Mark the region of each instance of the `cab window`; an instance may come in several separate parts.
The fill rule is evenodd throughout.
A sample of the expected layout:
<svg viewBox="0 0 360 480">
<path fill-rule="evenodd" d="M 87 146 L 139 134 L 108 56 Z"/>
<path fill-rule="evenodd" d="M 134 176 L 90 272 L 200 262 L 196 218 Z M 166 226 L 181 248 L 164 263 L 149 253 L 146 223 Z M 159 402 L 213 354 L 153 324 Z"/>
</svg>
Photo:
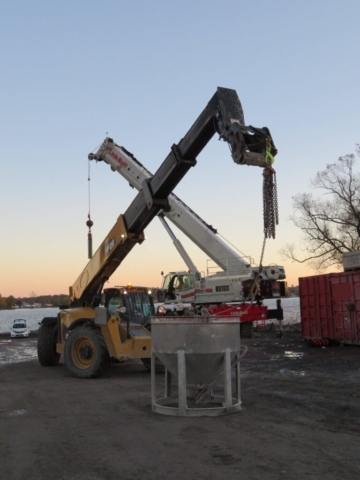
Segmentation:
<svg viewBox="0 0 360 480">
<path fill-rule="evenodd" d="M 144 292 L 133 292 L 125 296 L 126 315 L 128 316 L 131 322 L 140 324 L 145 325 L 150 321 L 150 317 L 155 314 L 154 307 L 152 302 L 148 294 Z"/>
<path fill-rule="evenodd" d="M 123 299 L 121 295 L 117 295 L 119 296 L 115 296 L 110 299 L 108 305 L 108 311 L 110 314 L 111 315 L 119 315 L 119 311 L 116 310 L 119 308 L 124 307 L 124 304 Z"/>
<path fill-rule="evenodd" d="M 169 288 L 170 284 L 174 283 L 173 282 L 174 276 L 170 274 L 166 276 L 164 282 L 163 287 L 165 290 Z"/>
<path fill-rule="evenodd" d="M 190 274 L 186 275 L 181 275 L 175 280 L 174 285 L 179 291 L 186 291 L 194 288 L 194 275 Z"/>
</svg>

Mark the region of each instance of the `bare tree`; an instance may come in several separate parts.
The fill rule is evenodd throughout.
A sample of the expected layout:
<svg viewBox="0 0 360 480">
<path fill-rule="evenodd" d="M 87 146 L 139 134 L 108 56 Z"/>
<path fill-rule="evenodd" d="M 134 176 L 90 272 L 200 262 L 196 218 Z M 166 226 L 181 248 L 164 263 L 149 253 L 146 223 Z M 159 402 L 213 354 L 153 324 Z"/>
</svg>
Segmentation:
<svg viewBox="0 0 360 480">
<path fill-rule="evenodd" d="M 290 218 L 296 226 L 303 231 L 303 240 L 302 249 L 304 258 L 297 258 L 295 244 L 287 244 L 281 251 L 282 256 L 295 262 L 302 263 L 308 262 L 311 267 L 321 271 L 333 266 L 340 268 L 342 264 L 342 253 L 360 249 L 360 174 L 354 171 L 356 160 L 355 155 L 347 155 L 339 158 L 337 163 L 327 165 L 326 169 L 317 173 L 315 179 L 311 181 L 311 187 L 321 191 L 323 198 L 316 198 L 311 194 L 305 193 L 296 195 L 293 199 L 294 213 Z M 357 145 L 357 154 L 360 155 L 360 145 Z"/>
</svg>

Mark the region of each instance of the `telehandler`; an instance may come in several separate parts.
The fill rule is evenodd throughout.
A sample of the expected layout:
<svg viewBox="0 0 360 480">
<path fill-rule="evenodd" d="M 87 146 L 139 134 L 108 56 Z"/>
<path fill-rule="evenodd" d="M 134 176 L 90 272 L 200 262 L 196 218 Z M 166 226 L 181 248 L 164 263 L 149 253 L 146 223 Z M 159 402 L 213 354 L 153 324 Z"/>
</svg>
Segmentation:
<svg viewBox="0 0 360 480">
<path fill-rule="evenodd" d="M 239 164 L 250 165 L 263 163 L 270 145 L 272 154 L 277 153 L 269 131 L 266 127 L 260 129 L 245 125 L 241 104 L 235 91 L 219 87 L 203 111 L 178 145 L 173 145 L 170 152 L 155 174 L 142 182 L 142 188 L 124 214 L 120 215 L 113 227 L 69 291 L 72 302 L 70 308 L 61 308 L 57 317 L 45 317 L 41 323 L 38 340 L 38 358 L 41 366 L 56 366 L 63 354 L 65 364 L 74 375 L 80 378 L 96 378 L 110 365 L 111 359 L 140 358 L 149 369 L 151 353 L 151 318 L 155 313 L 151 297 L 143 287 L 103 289 L 105 283 L 137 243 L 141 244 L 145 239 L 143 231 L 160 212 L 170 212 L 169 196 L 191 167 L 196 165 L 196 158 L 216 132 L 228 143 L 234 161 Z M 89 154 L 89 159 L 101 161 L 109 155 L 123 168 L 130 168 L 126 161 L 127 150 L 115 144 L 112 139 L 106 138 L 96 153 Z"/>
</svg>

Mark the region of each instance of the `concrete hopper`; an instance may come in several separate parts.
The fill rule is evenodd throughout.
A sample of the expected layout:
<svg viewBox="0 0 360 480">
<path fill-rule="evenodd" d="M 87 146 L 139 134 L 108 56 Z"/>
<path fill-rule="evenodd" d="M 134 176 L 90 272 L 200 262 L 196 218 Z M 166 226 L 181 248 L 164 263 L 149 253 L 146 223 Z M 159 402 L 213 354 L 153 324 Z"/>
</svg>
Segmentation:
<svg viewBox="0 0 360 480">
<path fill-rule="evenodd" d="M 153 410 L 159 413 L 171 415 L 216 415 L 232 413 L 241 409 L 240 392 L 240 323 L 238 318 L 226 317 L 198 317 L 153 317 L 151 329 L 152 333 L 152 362 L 155 366 L 155 358 L 159 359 L 166 369 L 165 382 L 165 397 L 156 400 L 155 385 L 155 368 L 152 368 L 152 388 Z M 224 396 L 214 397 L 211 393 L 213 387 L 223 378 Z M 232 397 L 231 369 L 236 367 L 236 398 Z M 172 394 L 171 385 L 174 380 L 178 385 L 176 399 Z"/>
</svg>

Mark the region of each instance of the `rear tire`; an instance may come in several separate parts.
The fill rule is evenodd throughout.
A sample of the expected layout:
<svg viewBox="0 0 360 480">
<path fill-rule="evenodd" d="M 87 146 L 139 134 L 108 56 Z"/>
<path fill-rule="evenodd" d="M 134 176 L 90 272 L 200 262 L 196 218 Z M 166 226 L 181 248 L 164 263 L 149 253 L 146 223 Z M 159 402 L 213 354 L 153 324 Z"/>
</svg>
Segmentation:
<svg viewBox="0 0 360 480">
<path fill-rule="evenodd" d="M 253 322 L 242 322 L 244 323 L 240 323 L 240 338 L 245 338 L 243 339 L 249 338 L 253 338 Z"/>
<path fill-rule="evenodd" d="M 38 358 L 40 365 L 45 366 L 58 366 L 60 358 L 61 355 L 56 351 L 57 335 L 57 325 L 46 325 L 42 324 L 40 327 L 38 336 L 37 349 Z"/>
<path fill-rule="evenodd" d="M 110 364 L 110 358 L 105 340 L 100 331 L 89 325 L 83 325 L 78 327 L 70 333 L 65 343 L 65 364 L 74 375 L 79 378 L 89 379 L 98 377 L 103 374 Z"/>
</svg>

